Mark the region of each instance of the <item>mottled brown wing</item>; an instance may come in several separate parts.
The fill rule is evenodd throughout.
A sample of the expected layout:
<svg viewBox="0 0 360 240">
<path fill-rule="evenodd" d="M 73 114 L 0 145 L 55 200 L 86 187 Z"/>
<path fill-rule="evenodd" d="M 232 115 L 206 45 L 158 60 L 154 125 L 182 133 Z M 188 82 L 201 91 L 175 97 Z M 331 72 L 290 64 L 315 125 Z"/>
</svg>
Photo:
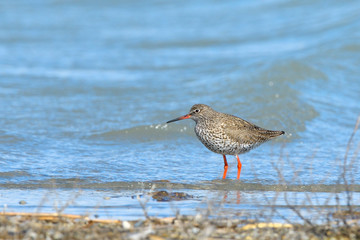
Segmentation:
<svg viewBox="0 0 360 240">
<path fill-rule="evenodd" d="M 228 136 L 230 138 L 241 143 L 248 144 L 262 143 L 274 137 L 284 134 L 284 131 L 278 131 L 266 130 L 240 118 L 230 115 L 228 115 L 232 117 L 228 119 L 231 121 L 227 121 L 222 124 L 224 131 Z"/>
</svg>

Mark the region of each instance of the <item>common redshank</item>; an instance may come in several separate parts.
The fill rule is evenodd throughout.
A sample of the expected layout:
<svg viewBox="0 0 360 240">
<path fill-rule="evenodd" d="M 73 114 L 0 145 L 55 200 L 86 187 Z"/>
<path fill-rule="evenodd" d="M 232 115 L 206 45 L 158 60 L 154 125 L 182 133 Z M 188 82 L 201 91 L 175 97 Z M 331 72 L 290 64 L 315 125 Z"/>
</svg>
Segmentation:
<svg viewBox="0 0 360 240">
<path fill-rule="evenodd" d="M 194 130 L 199 140 L 210 150 L 216 153 L 223 155 L 224 163 L 224 168 L 223 179 L 225 179 L 227 174 L 228 166 L 226 155 L 235 155 L 237 159 L 238 165 L 237 179 L 239 179 L 242 165 L 238 155 L 247 152 L 265 142 L 273 138 L 284 134 L 284 131 L 278 131 L 266 130 L 240 118 L 235 116 L 215 111 L 210 107 L 204 104 L 194 104 L 188 114 L 166 122 L 169 123 L 185 119 L 190 119 L 194 120 L 196 124 Z"/>
</svg>

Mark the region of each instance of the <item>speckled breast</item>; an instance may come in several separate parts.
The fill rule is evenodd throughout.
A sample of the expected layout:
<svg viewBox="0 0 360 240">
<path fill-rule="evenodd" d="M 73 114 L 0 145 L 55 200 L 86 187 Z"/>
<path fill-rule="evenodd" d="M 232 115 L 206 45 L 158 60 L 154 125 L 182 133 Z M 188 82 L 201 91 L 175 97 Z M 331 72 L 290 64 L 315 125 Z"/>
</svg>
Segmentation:
<svg viewBox="0 0 360 240">
<path fill-rule="evenodd" d="M 256 146 L 252 144 L 244 144 L 238 141 L 234 141 L 227 136 L 220 128 L 211 128 L 205 125 L 201 124 L 196 124 L 195 128 L 195 132 L 199 140 L 210 150 L 216 153 L 227 155 L 237 155 L 249 151 Z"/>
</svg>

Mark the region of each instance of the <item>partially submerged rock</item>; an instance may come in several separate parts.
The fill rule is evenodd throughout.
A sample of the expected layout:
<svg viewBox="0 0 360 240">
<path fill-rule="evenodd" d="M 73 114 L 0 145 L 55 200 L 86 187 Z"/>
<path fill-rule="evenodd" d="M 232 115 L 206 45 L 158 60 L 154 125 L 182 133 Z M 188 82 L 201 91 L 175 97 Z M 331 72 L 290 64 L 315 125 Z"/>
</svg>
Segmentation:
<svg viewBox="0 0 360 240">
<path fill-rule="evenodd" d="M 153 199 L 157 200 L 158 201 L 173 201 L 186 200 L 192 198 L 193 198 L 193 196 L 183 192 L 172 192 L 170 193 L 166 191 L 156 191 L 158 192 L 154 192 L 151 194 Z"/>
</svg>

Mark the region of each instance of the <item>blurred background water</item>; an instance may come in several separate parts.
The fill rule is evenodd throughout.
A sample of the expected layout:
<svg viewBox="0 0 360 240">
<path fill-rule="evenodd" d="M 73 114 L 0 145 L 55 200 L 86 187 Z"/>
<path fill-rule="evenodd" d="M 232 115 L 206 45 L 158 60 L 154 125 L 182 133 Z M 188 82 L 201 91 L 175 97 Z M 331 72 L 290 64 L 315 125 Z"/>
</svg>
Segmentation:
<svg viewBox="0 0 360 240">
<path fill-rule="evenodd" d="M 137 191 L 140 183 L 162 180 L 189 185 L 183 188 L 221 190 L 229 183 L 233 189 L 259 184 L 265 187 L 278 183 L 280 178 L 277 169 L 281 169 L 282 177 L 291 184 L 337 184 L 343 170 L 343 161 L 348 141 L 360 112 L 360 3 L 356 1 L 182 1 L 97 1 L 93 0 L 71 1 L 33 1 L 0 1 L 0 170 L 1 204 L 9 204 L 10 199 L 37 196 L 46 189 L 79 188 L 112 190 L 114 186 Z M 221 178 L 223 169 L 222 157 L 207 150 L 196 138 L 191 120 L 165 125 L 166 121 L 187 113 L 192 105 L 205 102 L 216 110 L 239 116 L 264 128 L 286 131 L 286 135 L 241 156 L 243 166 L 240 184 L 231 180 L 236 178 L 236 160 L 230 156 L 228 178 L 220 187 L 214 187 Z M 360 178 L 358 163 L 359 137 L 357 133 L 350 151 L 348 163 L 352 163 L 350 178 L 355 184 Z M 120 194 L 118 188 L 112 195 Z M 127 198 L 135 193 L 130 191 Z"/>
</svg>

